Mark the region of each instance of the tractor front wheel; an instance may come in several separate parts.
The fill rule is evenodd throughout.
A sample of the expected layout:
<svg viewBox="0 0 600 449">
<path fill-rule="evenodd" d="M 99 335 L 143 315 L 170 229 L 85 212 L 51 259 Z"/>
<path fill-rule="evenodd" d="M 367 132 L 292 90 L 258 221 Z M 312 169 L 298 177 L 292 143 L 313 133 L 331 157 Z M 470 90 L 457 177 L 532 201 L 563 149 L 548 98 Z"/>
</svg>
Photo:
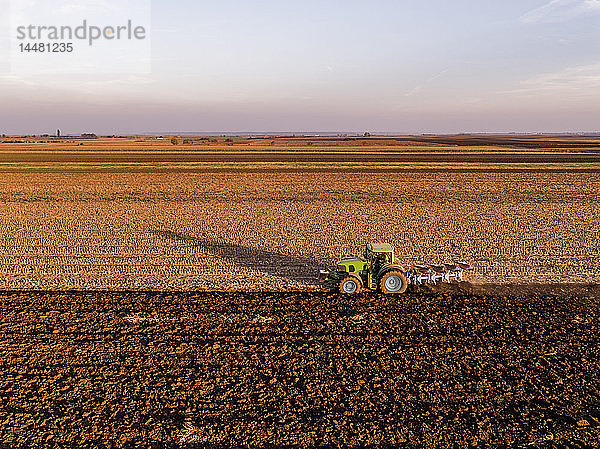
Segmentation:
<svg viewBox="0 0 600 449">
<path fill-rule="evenodd" d="M 362 289 L 362 284 L 361 280 L 357 277 L 353 276 L 348 276 L 341 280 L 339 284 L 339 289 L 340 293 L 347 294 L 352 295 L 350 294 L 355 294 L 359 293 Z"/>
<path fill-rule="evenodd" d="M 399 294 L 403 293 L 407 290 L 408 284 L 407 278 L 402 272 L 398 271 L 390 271 L 382 276 L 379 284 L 381 291 L 385 294 Z"/>
</svg>

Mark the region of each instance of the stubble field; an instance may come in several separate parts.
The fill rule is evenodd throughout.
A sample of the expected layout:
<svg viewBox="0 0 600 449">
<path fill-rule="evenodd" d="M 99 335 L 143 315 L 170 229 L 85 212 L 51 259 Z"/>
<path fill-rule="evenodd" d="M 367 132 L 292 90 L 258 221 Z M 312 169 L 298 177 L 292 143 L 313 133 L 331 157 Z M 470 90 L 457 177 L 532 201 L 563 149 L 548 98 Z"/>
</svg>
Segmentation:
<svg viewBox="0 0 600 449">
<path fill-rule="evenodd" d="M 314 288 L 317 272 L 339 258 L 362 254 L 364 244 L 370 241 L 391 242 L 404 263 L 435 263 L 453 259 L 466 260 L 475 266 L 472 282 L 598 282 L 600 278 L 600 173 L 536 171 L 532 172 L 467 172 L 409 171 L 390 173 L 282 173 L 277 171 L 260 173 L 193 173 L 149 172 L 145 173 L 61 172 L 2 173 L 0 180 L 0 289 L 165 289 L 190 290 L 213 289 L 256 290 Z"/>
</svg>

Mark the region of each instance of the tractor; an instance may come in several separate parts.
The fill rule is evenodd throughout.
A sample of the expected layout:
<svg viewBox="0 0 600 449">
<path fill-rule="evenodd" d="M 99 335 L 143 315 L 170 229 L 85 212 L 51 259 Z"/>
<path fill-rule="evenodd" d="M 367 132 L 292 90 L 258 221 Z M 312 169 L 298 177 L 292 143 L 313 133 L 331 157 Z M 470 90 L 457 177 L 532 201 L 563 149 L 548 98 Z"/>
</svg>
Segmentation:
<svg viewBox="0 0 600 449">
<path fill-rule="evenodd" d="M 367 243 L 363 259 L 345 259 L 338 261 L 336 268 L 330 272 L 321 270 L 319 277 L 320 282 L 337 289 L 344 294 L 357 294 L 363 290 L 380 291 L 385 294 L 399 294 L 404 293 L 409 285 L 417 286 L 427 284 L 463 282 L 463 271 L 472 271 L 473 267 L 469 264 L 464 262 L 447 262 L 437 265 L 417 265 L 405 267 L 396 261 L 393 247 L 386 243 Z"/>
<path fill-rule="evenodd" d="M 345 259 L 338 261 L 335 271 L 320 271 L 319 281 L 333 287 L 337 287 L 342 294 L 357 294 L 364 289 L 374 291 L 379 290 L 386 294 L 400 294 L 405 292 L 408 286 L 407 271 L 404 267 L 396 262 L 394 248 L 388 244 L 367 243 L 363 259 Z"/>
</svg>

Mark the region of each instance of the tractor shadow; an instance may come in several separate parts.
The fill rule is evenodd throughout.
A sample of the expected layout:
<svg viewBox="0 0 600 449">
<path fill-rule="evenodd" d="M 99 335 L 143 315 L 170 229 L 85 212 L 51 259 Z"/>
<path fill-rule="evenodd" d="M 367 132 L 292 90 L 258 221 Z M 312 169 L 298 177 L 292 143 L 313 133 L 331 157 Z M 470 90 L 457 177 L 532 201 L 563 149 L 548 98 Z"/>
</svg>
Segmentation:
<svg viewBox="0 0 600 449">
<path fill-rule="evenodd" d="M 307 284 L 316 284 L 319 270 L 327 268 L 324 264 L 306 257 L 284 254 L 273 251 L 223 242 L 217 242 L 172 231 L 156 230 L 153 234 L 172 240 L 183 242 L 195 247 L 199 250 L 230 261 L 241 267 L 259 271 L 277 277 Z"/>
</svg>

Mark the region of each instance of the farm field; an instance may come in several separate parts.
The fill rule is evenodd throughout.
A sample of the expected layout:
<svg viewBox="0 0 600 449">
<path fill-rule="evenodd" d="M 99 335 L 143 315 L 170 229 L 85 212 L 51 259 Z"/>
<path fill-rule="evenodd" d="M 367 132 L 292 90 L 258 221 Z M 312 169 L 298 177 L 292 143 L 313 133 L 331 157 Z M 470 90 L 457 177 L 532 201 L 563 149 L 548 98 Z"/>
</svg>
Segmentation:
<svg viewBox="0 0 600 449">
<path fill-rule="evenodd" d="M 314 447 L 381 447 L 430 448 L 479 447 L 596 448 L 600 443 L 600 395 L 597 377 L 600 263 L 600 139 L 596 136 L 436 136 L 362 139 L 312 138 L 245 139 L 241 138 L 183 139 L 173 146 L 168 139 L 0 139 L 0 335 L 0 447 L 30 447 L 52 442 L 67 447 L 78 441 L 117 447 Z M 322 291 L 316 280 L 318 271 L 347 256 L 360 256 L 366 242 L 390 242 L 405 265 L 464 260 L 476 267 L 464 284 L 414 290 L 398 299 L 369 293 L 350 298 Z"/>
<path fill-rule="evenodd" d="M 174 146 L 169 137 L 105 138 L 4 138 L 0 140 L 0 289 L 41 289 L 276 290 L 316 288 L 315 275 L 341 257 L 361 255 L 367 241 L 391 242 L 404 263 L 436 263 L 453 259 L 469 261 L 476 269 L 470 280 L 477 283 L 548 282 L 598 282 L 600 278 L 600 136 L 468 136 L 410 136 L 361 138 L 323 137 L 179 137 Z"/>
<path fill-rule="evenodd" d="M 73 171 L 262 171 L 285 170 L 318 171 L 373 171 L 438 170 L 561 170 L 600 171 L 600 136 L 411 136 L 363 138 L 353 137 L 161 137 L 152 136 L 103 138 L 0 138 L 0 171 L 45 171 L 52 170 Z M 172 145 L 171 138 L 178 144 Z"/>
<path fill-rule="evenodd" d="M 62 172 L 1 173 L 0 183 L 0 289 L 54 289 L 263 290 L 314 289 L 317 272 L 345 256 L 360 256 L 367 241 L 391 242 L 404 263 L 436 263 L 451 259 L 468 261 L 476 268 L 469 280 L 476 283 L 593 282 L 600 281 L 600 173 L 539 171 L 529 172 L 465 172 L 429 170 L 387 173 L 335 172 L 314 173 L 286 172 L 229 173 L 223 172 L 142 172 L 138 173 Z"/>
<path fill-rule="evenodd" d="M 468 287 L 442 291 L 414 291 L 399 299 L 373 294 L 348 298 L 333 294 L 302 292 L 284 293 L 0 292 L 0 421 L 0 440 L 5 447 L 97 445 L 108 447 L 374 447 L 437 448 L 474 447 L 597 448 L 600 444 L 599 331 L 599 287 L 568 285 L 550 287 L 545 285 Z"/>
</svg>

